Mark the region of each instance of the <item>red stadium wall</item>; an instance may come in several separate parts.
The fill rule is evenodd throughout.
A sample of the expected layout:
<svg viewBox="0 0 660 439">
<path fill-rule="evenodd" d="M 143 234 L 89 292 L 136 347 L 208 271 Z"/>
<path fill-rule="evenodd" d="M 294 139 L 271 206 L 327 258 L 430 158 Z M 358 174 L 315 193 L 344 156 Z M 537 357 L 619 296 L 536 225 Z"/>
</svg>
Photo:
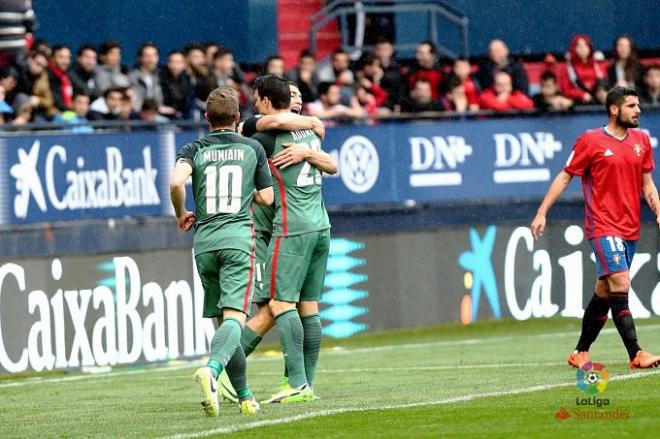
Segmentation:
<svg viewBox="0 0 660 439">
<path fill-rule="evenodd" d="M 278 0 L 277 5 L 278 53 L 284 58 L 287 68 L 297 64 L 299 53 L 309 47 L 310 18 L 322 9 L 325 2 L 321 0 Z M 336 21 L 332 21 L 318 33 L 317 50 L 317 59 L 321 59 L 340 46 L 340 38 Z"/>
</svg>

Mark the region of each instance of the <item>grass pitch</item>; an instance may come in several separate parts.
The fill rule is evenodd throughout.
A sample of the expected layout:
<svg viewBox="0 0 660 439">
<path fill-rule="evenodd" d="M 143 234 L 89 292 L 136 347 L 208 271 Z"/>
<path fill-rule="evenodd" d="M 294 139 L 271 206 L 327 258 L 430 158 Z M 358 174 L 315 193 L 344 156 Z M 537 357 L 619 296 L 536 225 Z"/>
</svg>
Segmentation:
<svg viewBox="0 0 660 439">
<path fill-rule="evenodd" d="M 576 401 L 590 397 L 576 387 L 576 371 L 565 365 L 565 359 L 578 338 L 579 320 L 551 319 L 522 322 L 480 322 L 468 327 L 445 325 L 432 328 L 368 334 L 337 342 L 325 340 L 317 375 L 316 392 L 322 399 L 309 404 L 264 406 L 257 416 L 240 416 L 236 406 L 223 404 L 220 418 L 204 417 L 191 375 L 202 361 L 157 368 L 125 368 L 99 375 L 71 374 L 0 378 L 0 437 L 78 437 L 83 436 L 181 438 L 225 435 L 242 438 L 293 437 L 373 438 L 502 437 L 654 437 L 660 425 L 660 371 L 629 371 L 624 347 L 610 322 L 591 350 L 593 360 L 603 363 L 611 376 L 606 391 L 596 396 L 603 406 L 576 405 Z M 266 398 L 278 386 L 283 367 L 280 355 L 263 348 L 248 360 L 249 383 L 258 398 Z M 641 345 L 652 352 L 660 352 L 660 318 L 637 322 Z M 569 417 L 561 421 L 554 416 L 563 408 Z"/>
</svg>

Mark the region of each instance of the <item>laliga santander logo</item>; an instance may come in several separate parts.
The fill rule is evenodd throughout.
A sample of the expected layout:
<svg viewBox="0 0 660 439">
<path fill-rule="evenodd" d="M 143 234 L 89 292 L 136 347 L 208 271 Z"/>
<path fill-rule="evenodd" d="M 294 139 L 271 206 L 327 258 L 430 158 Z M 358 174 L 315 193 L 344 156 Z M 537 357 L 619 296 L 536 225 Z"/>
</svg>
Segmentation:
<svg viewBox="0 0 660 439">
<path fill-rule="evenodd" d="M 604 392 L 607 386 L 609 379 L 609 374 L 602 363 L 598 363 L 586 362 L 577 372 L 577 387 L 585 393 L 589 395 L 596 395 Z"/>
</svg>

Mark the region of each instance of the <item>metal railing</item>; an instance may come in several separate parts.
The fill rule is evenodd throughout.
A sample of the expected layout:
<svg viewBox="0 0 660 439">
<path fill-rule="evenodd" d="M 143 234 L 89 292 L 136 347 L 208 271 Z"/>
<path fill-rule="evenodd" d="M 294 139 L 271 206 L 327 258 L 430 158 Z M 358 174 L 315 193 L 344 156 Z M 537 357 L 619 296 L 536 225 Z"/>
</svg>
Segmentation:
<svg viewBox="0 0 660 439">
<path fill-rule="evenodd" d="M 311 52 L 316 53 L 319 31 L 333 20 L 338 19 L 341 38 L 342 47 L 349 52 L 362 50 L 366 47 L 362 44 L 351 44 L 349 40 L 348 17 L 352 15 L 358 16 L 362 14 L 377 13 L 418 13 L 427 15 L 429 35 L 429 39 L 437 45 L 439 55 L 453 58 L 469 56 L 468 31 L 469 20 L 465 14 L 441 0 L 363 0 L 359 1 L 345 0 L 334 0 L 310 18 L 311 25 L 309 33 L 309 44 Z M 438 32 L 438 20 L 443 20 L 458 28 L 461 35 L 461 54 L 457 53 L 439 41 Z M 394 44 L 398 51 L 414 50 L 417 45 L 408 43 Z"/>
<path fill-rule="evenodd" d="M 482 110 L 463 112 L 445 111 L 406 112 L 375 116 L 368 116 L 349 118 L 320 118 L 324 120 L 330 120 L 349 125 L 371 124 L 375 122 L 401 122 L 457 120 L 503 119 L 521 117 L 549 117 L 568 118 L 583 114 L 604 114 L 604 105 L 585 105 L 575 107 L 567 111 L 551 111 L 541 112 L 535 109 L 502 111 Z M 34 123 L 22 125 L 0 125 L 0 138 L 9 136 L 31 134 L 85 134 L 75 130 L 76 126 L 92 127 L 95 133 L 112 132 L 122 132 L 126 133 L 165 130 L 183 131 L 194 130 L 199 130 L 201 135 L 209 129 L 206 121 L 182 120 L 171 121 L 166 123 L 146 123 L 141 121 L 130 120 L 126 121 L 102 121 L 69 123 L 53 122 Z M 655 113 L 660 112 L 660 105 L 642 104 L 643 113 Z"/>
</svg>

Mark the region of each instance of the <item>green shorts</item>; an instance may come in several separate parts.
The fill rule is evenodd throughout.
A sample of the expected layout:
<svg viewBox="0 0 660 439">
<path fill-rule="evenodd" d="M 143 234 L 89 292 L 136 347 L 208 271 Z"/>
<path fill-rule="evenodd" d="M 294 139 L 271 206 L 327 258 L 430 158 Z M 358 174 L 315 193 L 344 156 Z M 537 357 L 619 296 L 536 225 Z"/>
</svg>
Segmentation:
<svg viewBox="0 0 660 439">
<path fill-rule="evenodd" d="M 255 289 L 253 298 L 253 302 L 256 303 L 268 302 L 270 300 L 269 293 L 265 286 L 266 267 L 268 258 L 268 246 L 271 239 L 271 232 L 256 230 L 255 235 L 256 252 L 255 253 Z"/>
<path fill-rule="evenodd" d="M 323 292 L 326 269 L 330 246 L 330 230 L 325 230 L 286 237 L 273 237 L 268 248 L 269 255 L 264 286 L 268 292 L 271 299 L 295 303 L 302 301 L 319 301 Z"/>
<path fill-rule="evenodd" d="M 198 271 L 204 290 L 203 317 L 208 318 L 222 316 L 223 308 L 231 308 L 248 314 L 254 285 L 254 257 L 243 251 L 235 249 L 222 249 L 197 255 L 195 259 Z"/>
</svg>

